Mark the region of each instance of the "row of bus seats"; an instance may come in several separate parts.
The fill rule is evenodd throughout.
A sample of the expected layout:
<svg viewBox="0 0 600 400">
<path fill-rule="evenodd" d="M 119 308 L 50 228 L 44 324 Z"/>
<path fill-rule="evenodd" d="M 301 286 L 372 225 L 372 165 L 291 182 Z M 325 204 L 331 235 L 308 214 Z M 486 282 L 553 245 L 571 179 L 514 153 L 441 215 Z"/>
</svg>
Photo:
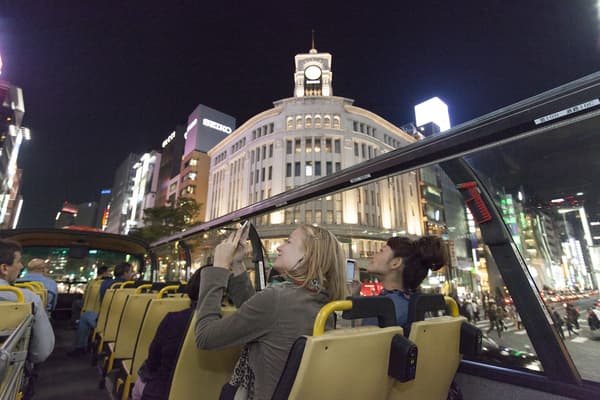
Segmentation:
<svg viewBox="0 0 600 400">
<path fill-rule="evenodd" d="M 33 307 L 31 302 L 24 302 L 24 297 L 20 290 L 14 287 L 8 286 L 0 286 L 0 291 L 10 291 L 16 294 L 17 298 L 17 302 L 9 301 L 0 301 L 0 346 L 0 399 L 21 399 L 23 395 L 23 390 L 25 385 L 24 378 L 24 374 L 31 331 L 33 323 Z"/>
<path fill-rule="evenodd" d="M 445 399 L 462 355 L 477 353 L 481 347 L 481 332 L 465 322 L 465 317 L 458 317 L 458 307 L 450 297 L 421 295 L 413 298 L 409 306 L 409 318 L 412 322 L 406 332 L 397 325 L 392 301 L 383 297 L 355 298 L 325 305 L 315 321 L 313 335 L 300 337 L 293 346 L 273 399 L 337 398 L 350 399 L 378 398 L 395 399 Z M 152 285 L 148 284 L 131 287 L 133 282 L 117 283 L 107 291 L 101 306 L 94 340 L 96 353 L 104 358 L 103 378 L 108 375 L 114 378 L 113 390 L 117 398 L 128 399 L 140 366 L 147 357 L 150 344 L 161 321 L 168 312 L 181 310 L 190 306 L 188 297 L 164 297 L 165 291 L 176 287 L 166 287 L 158 294 L 150 292 Z M 178 355 L 178 359 L 171 381 L 169 400 L 196 398 L 200 392 L 203 398 L 218 398 L 221 388 L 229 379 L 240 353 L 240 348 L 205 351 L 196 348 L 194 336 L 195 316 L 194 313 Z M 343 318 L 352 319 L 378 316 L 379 327 L 348 328 L 324 332 L 325 321 L 332 312 L 344 310 Z M 231 307 L 223 307 L 223 318 L 236 311 Z"/>
<path fill-rule="evenodd" d="M 34 281 L 28 281 L 24 282 L 16 282 L 15 287 L 28 289 L 34 293 L 40 296 L 45 309 L 47 309 L 48 303 L 48 291 L 42 282 Z"/>
</svg>

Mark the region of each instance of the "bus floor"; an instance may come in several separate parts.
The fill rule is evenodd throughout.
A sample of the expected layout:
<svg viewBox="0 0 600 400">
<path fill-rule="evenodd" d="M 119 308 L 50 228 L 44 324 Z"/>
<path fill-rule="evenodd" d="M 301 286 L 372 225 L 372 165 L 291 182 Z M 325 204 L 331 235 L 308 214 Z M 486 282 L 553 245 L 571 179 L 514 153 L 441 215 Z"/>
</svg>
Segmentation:
<svg viewBox="0 0 600 400">
<path fill-rule="evenodd" d="M 71 350 L 74 342 L 75 332 L 70 321 L 59 320 L 53 322 L 56 340 L 54 351 L 48 359 L 36 367 L 37 376 L 35 380 L 33 400 L 52 400 L 67 399 L 106 400 L 111 398 L 106 389 L 99 389 L 100 374 L 98 368 L 91 365 L 91 356 L 87 354 L 74 357 L 67 356 L 67 352 Z"/>
</svg>

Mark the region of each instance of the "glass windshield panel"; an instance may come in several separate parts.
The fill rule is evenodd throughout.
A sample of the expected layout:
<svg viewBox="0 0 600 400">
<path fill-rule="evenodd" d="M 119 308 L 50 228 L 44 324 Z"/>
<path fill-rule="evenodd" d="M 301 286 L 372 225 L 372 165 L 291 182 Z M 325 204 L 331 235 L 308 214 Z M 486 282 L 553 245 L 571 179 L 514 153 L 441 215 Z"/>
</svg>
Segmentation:
<svg viewBox="0 0 600 400">
<path fill-rule="evenodd" d="M 596 180 L 600 173 L 600 140 L 598 136 L 600 116 L 596 113 L 583 118 L 552 125 L 525 138 L 473 154 L 465 158 L 478 174 L 497 205 L 537 289 L 549 310 L 555 327 L 565 344 L 583 378 L 600 382 L 600 372 L 595 361 L 600 333 L 598 302 L 598 283 L 600 276 L 600 188 Z M 504 340 L 517 348 L 523 348 L 526 335 Z M 494 296 L 503 287 L 499 284 L 491 284 Z M 510 297 L 504 296 L 505 301 L 510 302 Z"/>
<path fill-rule="evenodd" d="M 97 249 L 79 248 L 53 247 L 23 247 L 22 263 L 25 267 L 20 274 L 21 278 L 28 273 L 27 268 L 27 264 L 34 258 L 46 259 L 49 267 L 48 275 L 57 282 L 59 293 L 83 293 L 87 281 L 96 278 L 96 273 L 99 266 L 105 265 L 112 268 L 119 263 L 124 262 L 128 262 L 132 264 L 135 271 L 140 271 L 142 264 L 139 257 L 125 253 Z"/>
</svg>

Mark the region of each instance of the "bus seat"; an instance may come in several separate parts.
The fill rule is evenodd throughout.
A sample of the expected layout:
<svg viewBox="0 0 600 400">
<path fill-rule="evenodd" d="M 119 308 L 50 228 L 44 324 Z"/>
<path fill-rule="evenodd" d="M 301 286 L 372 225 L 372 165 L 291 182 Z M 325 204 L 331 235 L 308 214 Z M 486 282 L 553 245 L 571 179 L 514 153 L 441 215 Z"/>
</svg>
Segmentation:
<svg viewBox="0 0 600 400">
<path fill-rule="evenodd" d="M 115 293 L 113 297 L 103 334 L 103 339 L 104 343 L 115 341 L 119 326 L 127 299 L 129 295 L 134 294 L 135 289 L 118 289 Z"/>
<path fill-rule="evenodd" d="M 403 383 L 394 382 L 388 400 L 395 400 L 422 399 L 443 400 L 447 398 L 449 388 L 457 370 L 461 358 L 460 351 L 460 336 L 462 324 L 467 320 L 463 317 L 442 316 L 412 323 L 409 340 L 417 345 L 419 353 L 415 380 Z"/>
<path fill-rule="evenodd" d="M 23 379 L 23 373 L 26 357 L 23 356 L 27 353 L 31 329 L 33 322 L 33 310 L 31 302 L 24 302 L 23 294 L 18 288 L 10 286 L 0 286 L 0 291 L 9 291 L 14 293 L 17 297 L 17 301 L 0 301 L 0 341 L 0 354 L 2 354 L 0 361 L 0 399 L 19 398 Z"/>
<path fill-rule="evenodd" d="M 107 289 L 101 303 L 101 304 L 97 320 L 96 326 L 92 335 L 92 342 L 97 344 L 97 338 L 104 330 L 104 329 L 112 300 L 115 293 L 116 289 Z"/>
<path fill-rule="evenodd" d="M 228 382 L 241 352 L 241 348 L 237 347 L 220 350 L 201 350 L 196 347 L 194 330 L 196 319 L 195 312 L 192 317 L 185 337 L 179 352 L 177 363 L 172 377 L 169 395 L 169 400 L 193 399 L 201 392 L 203 398 L 217 399 L 224 384 Z M 235 308 L 223 308 L 221 313 L 224 318 L 235 312 Z"/>
<path fill-rule="evenodd" d="M 116 338 L 114 343 L 108 343 L 109 351 L 108 361 L 105 372 L 109 373 L 112 369 L 115 359 L 129 359 L 133 357 L 134 349 L 148 305 L 153 297 L 154 299 L 156 294 L 148 293 L 142 294 L 132 294 L 128 297 L 125 305 L 123 311 Z"/>
<path fill-rule="evenodd" d="M 29 290 L 39 296 L 45 309 L 47 306 L 47 302 L 48 296 L 47 291 L 41 282 L 27 281 L 29 282 L 19 282 L 15 283 L 14 287 L 24 288 Z"/>
<path fill-rule="evenodd" d="M 290 352 L 284 369 L 272 398 L 274 400 L 318 398 L 345 399 L 386 399 L 395 379 L 410 380 L 414 375 L 416 356 L 416 348 L 403 335 L 403 329 L 399 326 L 380 327 L 370 326 L 342 329 L 324 332 L 325 321 L 333 311 L 348 311 L 352 308 L 353 300 L 330 302 L 321 309 L 315 321 L 312 336 L 303 336 L 296 340 Z M 363 301 L 357 315 L 368 316 L 382 316 L 381 321 L 390 320 L 375 308 L 367 307 Z M 366 315 L 365 311 L 370 308 L 377 314 Z M 399 369 L 407 366 L 411 371 L 407 374 Z M 384 303 L 392 303 L 390 299 L 385 299 Z M 395 312 L 392 308 L 385 307 L 388 311 Z M 379 303 L 379 298 L 373 301 Z"/>
<path fill-rule="evenodd" d="M 3 315 L 0 319 L 0 331 L 12 331 L 29 315 L 33 313 L 32 303 L 28 302 L 24 302 L 23 293 L 18 289 L 11 286 L 0 286 L 0 291 L 9 291 L 15 293 L 17 296 L 17 302 L 9 301 L 0 301 L 0 315 Z"/>
<path fill-rule="evenodd" d="M 101 279 L 99 279 L 88 282 L 85 292 L 81 312 L 82 313 L 86 311 L 93 311 L 98 313 L 100 308 L 100 298 L 99 294 L 102 281 Z"/>
<path fill-rule="evenodd" d="M 115 391 L 125 400 L 129 399 L 129 392 L 132 384 L 137 378 L 137 373 L 141 365 L 147 358 L 150 345 L 153 339 L 159 324 L 168 312 L 179 311 L 191 306 L 189 297 L 187 298 L 156 298 L 152 299 L 147 309 L 140 331 L 135 348 L 133 359 L 129 362 L 124 362 L 120 363 L 121 370 L 117 379 L 115 386 Z"/>
</svg>

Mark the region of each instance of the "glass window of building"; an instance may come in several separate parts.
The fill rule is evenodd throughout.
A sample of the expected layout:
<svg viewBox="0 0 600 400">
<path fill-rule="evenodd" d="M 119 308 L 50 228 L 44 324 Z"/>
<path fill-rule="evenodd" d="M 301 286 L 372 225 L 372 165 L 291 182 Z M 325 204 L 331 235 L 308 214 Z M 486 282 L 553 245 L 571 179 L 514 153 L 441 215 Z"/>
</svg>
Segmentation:
<svg viewBox="0 0 600 400">
<path fill-rule="evenodd" d="M 293 117 L 287 117 L 286 125 L 286 129 L 289 130 L 293 129 Z"/>
<path fill-rule="evenodd" d="M 305 139 L 305 149 L 306 153 L 311 153 L 312 151 L 312 139 L 313 138 L 309 137 Z"/>
<path fill-rule="evenodd" d="M 315 218 L 314 223 L 321 224 L 322 224 L 322 211 L 320 210 L 315 210 Z"/>
<path fill-rule="evenodd" d="M 325 152 L 327 153 L 331 153 L 332 151 L 332 140 L 330 138 L 326 138 L 325 141 Z"/>
<path fill-rule="evenodd" d="M 332 210 L 328 210 L 326 213 L 326 224 L 333 224 L 334 222 L 334 214 Z"/>
<path fill-rule="evenodd" d="M 370 146 L 368 146 L 368 158 L 371 159 L 372 157 L 372 147 Z"/>
<path fill-rule="evenodd" d="M 250 173 L 250 184 L 254 183 L 253 182 L 253 178 L 254 174 L 252 170 Z"/>
<path fill-rule="evenodd" d="M 314 119 L 314 127 L 317 128 L 321 128 L 321 116 L 317 114 Z"/>
<path fill-rule="evenodd" d="M 333 172 L 333 167 L 332 162 L 328 161 L 326 163 L 326 175 L 331 175 Z"/>
<path fill-rule="evenodd" d="M 341 162 L 336 162 L 335 165 L 335 171 L 337 172 L 341 170 Z"/>
<path fill-rule="evenodd" d="M 270 123 L 269 126 L 269 133 L 273 133 L 274 131 L 274 123 Z"/>
<path fill-rule="evenodd" d="M 315 138 L 314 143 L 314 151 L 318 153 L 319 152 L 321 151 L 321 139 L 319 138 Z"/>
<path fill-rule="evenodd" d="M 334 116 L 333 119 L 333 128 L 336 129 L 340 129 L 341 125 L 340 121 L 340 117 L 338 116 Z"/>
<path fill-rule="evenodd" d="M 315 176 L 321 176 L 321 161 L 316 161 L 315 164 Z"/>
<path fill-rule="evenodd" d="M 331 128 L 331 117 L 329 115 L 325 115 L 327 116 L 324 116 L 324 128 Z"/>
<path fill-rule="evenodd" d="M 334 152 L 339 154 L 340 152 L 341 154 L 341 141 L 340 139 L 336 139 L 334 142 Z"/>
<path fill-rule="evenodd" d="M 360 123 L 360 132 L 363 133 L 365 132 L 365 127 L 364 123 Z"/>
<path fill-rule="evenodd" d="M 273 156 L 273 144 L 270 144 L 269 147 L 269 158 L 272 158 Z"/>
<path fill-rule="evenodd" d="M 292 164 L 290 163 L 286 163 L 286 177 L 291 177 L 292 175 Z"/>
<path fill-rule="evenodd" d="M 301 151 L 301 140 L 299 139 L 295 139 L 295 151 L 296 153 L 300 153 Z"/>
<path fill-rule="evenodd" d="M 272 180 L 272 166 L 269 166 L 268 169 L 268 180 Z"/>
<path fill-rule="evenodd" d="M 292 142 L 291 140 L 287 140 L 286 143 L 286 154 L 292 154 Z"/>
<path fill-rule="evenodd" d="M 302 122 L 303 118 L 301 116 L 297 116 L 296 119 L 296 129 L 302 129 Z"/>
<path fill-rule="evenodd" d="M 262 168 L 261 171 L 261 182 L 264 182 L 265 178 L 265 168 Z"/>
<path fill-rule="evenodd" d="M 251 153 L 251 164 L 254 163 L 254 150 L 252 150 Z"/>
<path fill-rule="evenodd" d="M 312 117 L 309 115 L 308 114 L 305 118 L 305 127 L 307 128 L 311 128 L 312 126 Z"/>
<path fill-rule="evenodd" d="M 191 159 L 190 160 L 190 166 L 197 166 L 197 162 L 198 160 L 194 158 L 193 158 Z"/>
<path fill-rule="evenodd" d="M 305 219 L 304 223 L 307 224 L 311 224 L 313 223 L 312 216 L 312 210 L 306 210 L 305 213 Z"/>
<path fill-rule="evenodd" d="M 262 158 L 263 160 L 266 159 L 266 145 L 263 145 L 262 148 Z"/>
<path fill-rule="evenodd" d="M 258 183 L 259 181 L 259 171 L 257 168 L 255 171 L 255 183 Z"/>
<path fill-rule="evenodd" d="M 299 162 L 295 162 L 294 165 L 294 176 L 301 176 L 301 163 Z"/>
<path fill-rule="evenodd" d="M 260 154 L 261 152 L 260 147 L 256 149 L 256 160 L 257 162 L 260 161 L 261 157 L 260 158 L 261 154 Z"/>
<path fill-rule="evenodd" d="M 359 155 L 359 147 L 358 143 L 354 142 L 354 154 L 357 158 Z"/>
<path fill-rule="evenodd" d="M 362 157 L 365 158 L 366 158 L 367 153 L 366 148 L 367 147 L 366 144 L 363 143 L 361 147 L 362 147 Z"/>
<path fill-rule="evenodd" d="M 313 176 L 313 170 L 312 161 L 307 161 L 305 167 L 305 176 Z"/>
</svg>

